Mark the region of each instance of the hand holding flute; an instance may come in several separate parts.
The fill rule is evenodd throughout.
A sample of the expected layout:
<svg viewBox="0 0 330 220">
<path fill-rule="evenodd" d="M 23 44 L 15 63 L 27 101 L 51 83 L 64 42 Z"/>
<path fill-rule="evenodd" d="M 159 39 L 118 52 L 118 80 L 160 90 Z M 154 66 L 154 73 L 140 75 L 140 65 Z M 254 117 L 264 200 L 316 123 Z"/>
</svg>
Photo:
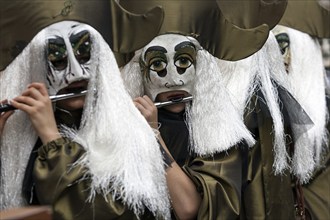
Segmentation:
<svg viewBox="0 0 330 220">
<path fill-rule="evenodd" d="M 135 105 L 137 108 L 145 118 L 149 124 L 153 129 L 158 129 L 158 113 L 157 108 L 152 101 L 148 96 L 145 95 L 141 97 L 138 97 L 133 100 Z"/>
<path fill-rule="evenodd" d="M 76 97 L 83 96 L 87 94 L 87 90 L 83 90 L 83 91 L 75 93 L 71 93 L 58 95 L 50 96 L 49 97 L 52 102 L 56 102 L 62 100 Z M 17 110 L 16 109 L 13 105 L 6 103 L 8 104 L 4 104 L 0 103 L 0 113 L 13 110 Z"/>
<path fill-rule="evenodd" d="M 77 97 L 86 95 L 87 94 L 87 90 L 86 90 L 79 92 L 75 93 L 71 93 L 59 95 L 49 96 L 50 100 L 53 102 L 55 102 L 61 100 Z M 167 101 L 163 102 L 158 102 L 154 103 L 157 108 L 161 108 L 167 106 L 179 103 L 183 103 L 187 102 L 192 101 L 193 97 L 192 96 L 188 96 L 178 100 Z M 4 103 L 0 103 L 0 113 L 9 111 L 14 110 L 16 110 L 16 108 L 10 104 L 6 103 L 2 102 Z"/>
<path fill-rule="evenodd" d="M 56 102 L 62 100 L 83 96 L 87 94 L 87 89 L 80 92 L 57 95 L 48 97 L 48 93 L 44 85 L 39 83 L 32 83 L 24 93 L 20 96 L 12 100 L 11 104 L 5 103 L 8 101 L 2 101 L 0 104 L 0 112 L 1 116 L 0 121 L 0 136 L 1 134 L 5 123 L 9 116 L 13 114 L 12 110 L 19 109 L 29 114 L 34 126 L 42 127 L 44 126 L 39 126 L 45 124 L 42 119 L 47 118 L 54 118 L 52 109 L 51 105 L 48 100 L 51 102 Z M 185 97 L 180 99 L 154 103 L 146 96 L 134 100 L 134 102 L 137 107 L 147 120 L 152 126 L 154 128 L 158 129 L 158 124 L 157 109 L 175 104 L 188 102 L 192 100 L 192 96 Z M 52 119 L 50 124 L 52 125 L 54 132 L 55 119 Z M 42 135 L 45 141 L 52 138 L 45 138 L 49 135 Z M 47 107 L 47 110 L 41 111 L 42 107 Z M 40 133 L 47 133 L 48 128 L 45 131 Z M 39 110 L 38 111 L 36 107 L 39 106 Z M 46 115 L 44 116 L 37 117 L 40 115 Z M 33 117 L 30 115 L 33 114 Z"/>
<path fill-rule="evenodd" d="M 146 119 L 152 128 L 157 129 L 158 129 L 158 110 L 156 109 L 160 108 L 186 102 L 192 101 L 193 97 L 192 96 L 184 97 L 179 98 L 167 101 L 153 103 L 151 99 L 148 96 L 144 95 L 143 97 L 139 97 L 133 100 L 135 105 L 141 113 Z M 171 111 L 175 112 L 179 112 L 183 110 L 185 105 L 181 105 L 176 107 L 172 106 Z"/>
<path fill-rule="evenodd" d="M 28 87 L 21 95 L 11 100 L 11 105 L 16 109 L 23 111 L 28 114 L 34 128 L 38 134 L 40 138 L 44 144 L 56 139 L 60 137 L 55 120 L 54 114 L 51 101 L 48 95 L 48 92 L 45 85 L 41 83 L 31 83 Z"/>
</svg>

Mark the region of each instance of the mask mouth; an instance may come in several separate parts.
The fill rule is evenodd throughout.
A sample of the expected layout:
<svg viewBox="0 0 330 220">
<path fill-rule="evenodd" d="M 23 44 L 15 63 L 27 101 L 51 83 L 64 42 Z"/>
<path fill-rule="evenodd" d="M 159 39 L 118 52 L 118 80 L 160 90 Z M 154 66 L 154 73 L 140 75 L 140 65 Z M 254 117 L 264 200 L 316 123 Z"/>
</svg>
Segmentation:
<svg viewBox="0 0 330 220">
<path fill-rule="evenodd" d="M 79 81 L 71 83 L 71 84 L 64 88 L 59 91 L 58 94 L 76 93 L 83 92 L 81 91 L 87 90 L 88 85 L 88 81 L 86 80 L 81 80 L 83 81 Z"/>
<path fill-rule="evenodd" d="M 172 94 L 167 97 L 168 101 L 177 102 L 181 102 L 182 100 L 186 95 L 187 94 L 183 92 L 180 92 Z"/>
<path fill-rule="evenodd" d="M 181 102 L 183 100 L 184 96 L 182 96 L 178 97 L 180 96 L 169 99 L 169 101 L 176 102 Z"/>
</svg>

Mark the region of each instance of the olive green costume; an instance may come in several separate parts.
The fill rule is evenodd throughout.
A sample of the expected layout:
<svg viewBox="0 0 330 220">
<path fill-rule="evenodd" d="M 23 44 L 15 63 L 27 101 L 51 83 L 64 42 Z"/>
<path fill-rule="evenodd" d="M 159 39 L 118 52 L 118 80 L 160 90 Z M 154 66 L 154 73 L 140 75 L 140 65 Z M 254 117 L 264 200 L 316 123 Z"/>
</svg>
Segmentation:
<svg viewBox="0 0 330 220">
<path fill-rule="evenodd" d="M 312 178 L 308 184 L 301 185 L 297 184 L 297 179 L 288 171 L 280 175 L 274 175 L 273 166 L 274 161 L 273 142 L 274 137 L 273 132 L 273 123 L 267 108 L 263 102 L 254 97 L 250 103 L 250 107 L 255 110 L 245 116 L 246 123 L 251 132 L 255 135 L 257 142 L 253 148 L 249 149 L 247 156 L 248 165 L 246 168 L 243 184 L 242 205 L 242 210 L 241 219 L 300 219 L 300 210 L 298 204 L 302 205 L 297 194 L 303 194 L 305 210 L 307 219 L 329 219 L 330 215 L 329 210 L 329 197 L 330 187 L 329 182 L 330 176 L 329 161 L 329 154 L 324 158 L 321 168 L 315 172 Z M 291 140 L 289 136 L 287 143 L 287 147 L 292 150 L 293 146 L 290 143 Z M 290 125 L 285 123 L 286 132 L 290 135 Z"/>
<path fill-rule="evenodd" d="M 242 165 L 242 155 L 240 151 L 234 147 L 226 152 L 220 153 L 213 156 L 205 157 L 200 157 L 188 152 L 189 147 L 188 140 L 188 132 L 185 121 L 185 112 L 173 113 L 163 109 L 159 109 L 159 121 L 161 125 L 160 130 L 163 139 L 176 162 L 181 166 L 184 171 L 193 181 L 202 197 L 202 201 L 198 214 L 197 219 L 237 219 L 240 213 L 241 193 L 241 189 L 242 179 L 241 175 Z"/>
<path fill-rule="evenodd" d="M 57 220 L 64 219 L 70 220 L 73 219 L 85 220 L 94 219 L 121 219 L 126 220 L 137 219 L 135 214 L 119 200 L 116 200 L 114 196 L 110 192 L 105 199 L 102 195 L 98 194 L 92 202 L 87 201 L 90 195 L 90 180 L 88 176 L 84 176 L 84 167 L 78 166 L 72 166 L 78 159 L 82 157 L 85 152 L 84 148 L 78 144 L 66 138 L 60 138 L 38 148 L 38 156 L 35 161 L 33 173 L 37 200 L 42 204 L 48 204 L 53 206 L 53 218 Z M 73 125 L 80 121 L 79 112 L 73 117 L 66 113 L 57 110 L 56 117 L 59 124 Z M 140 219 L 154 219 L 155 217 L 147 211 Z"/>
<path fill-rule="evenodd" d="M 317 219 L 330 219 L 330 187 L 329 148 L 324 154 L 319 168 L 315 170 L 309 182 L 300 186 L 296 184 L 295 178 L 287 171 L 281 175 L 275 176 L 272 165 L 274 162 L 273 141 L 274 137 L 272 120 L 263 102 L 259 100 L 254 106 L 253 104 L 257 97 L 252 98 L 249 109 L 256 107 L 254 111 L 245 117 L 245 121 L 251 132 L 255 135 L 257 142 L 255 146 L 248 151 L 248 166 L 246 170 L 245 185 L 243 192 L 243 208 L 242 219 L 291 219 L 300 218 L 299 214 L 300 210 L 294 206 L 298 204 L 297 198 L 300 198 L 300 204 L 303 203 L 306 209 L 306 218 Z M 324 8 L 315 0 L 307 0 L 303 1 L 295 0 L 289 0 L 285 11 L 278 24 L 293 28 L 308 34 L 313 37 L 329 38 L 330 11 Z M 238 15 L 245 14 L 249 15 L 253 8 L 248 10 L 241 9 L 237 10 L 230 10 L 232 6 L 226 1 L 219 1 L 221 5 L 225 8 L 224 13 L 227 19 L 239 26 L 247 28 L 252 28 L 259 25 L 258 21 L 251 19 L 242 20 Z M 286 124 L 286 133 L 291 135 L 288 121 Z M 290 146 L 290 136 L 286 146 L 293 151 L 293 146 Z M 237 1 L 237 5 L 242 3 Z"/>
</svg>

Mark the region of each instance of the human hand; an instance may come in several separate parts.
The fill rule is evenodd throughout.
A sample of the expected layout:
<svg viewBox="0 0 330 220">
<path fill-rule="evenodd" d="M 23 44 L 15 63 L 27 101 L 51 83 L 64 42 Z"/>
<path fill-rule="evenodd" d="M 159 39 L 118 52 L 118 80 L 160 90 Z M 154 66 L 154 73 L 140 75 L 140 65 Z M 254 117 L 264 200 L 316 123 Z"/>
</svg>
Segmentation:
<svg viewBox="0 0 330 220">
<path fill-rule="evenodd" d="M 34 128 L 37 132 L 43 143 L 45 144 L 60 137 L 59 131 L 58 131 L 53 111 L 52 104 L 50 99 L 46 88 L 44 84 L 40 83 L 31 83 L 28 87 L 21 95 L 15 98 L 11 102 L 11 104 L 18 109 L 23 111 L 27 113 L 32 123 Z"/>
<path fill-rule="evenodd" d="M 15 112 L 13 111 L 6 111 L 8 112 L 4 112 L 0 113 L 0 136 L 1 136 L 6 122 L 9 117 Z M 5 104 L 9 102 L 7 100 L 3 100 L 1 101 L 0 102 L 1 104 Z"/>
<path fill-rule="evenodd" d="M 148 96 L 144 95 L 143 97 L 139 97 L 134 99 L 133 101 L 135 105 L 141 113 L 145 118 L 151 127 L 155 129 L 158 129 L 158 112 L 157 108 L 152 101 Z"/>
</svg>

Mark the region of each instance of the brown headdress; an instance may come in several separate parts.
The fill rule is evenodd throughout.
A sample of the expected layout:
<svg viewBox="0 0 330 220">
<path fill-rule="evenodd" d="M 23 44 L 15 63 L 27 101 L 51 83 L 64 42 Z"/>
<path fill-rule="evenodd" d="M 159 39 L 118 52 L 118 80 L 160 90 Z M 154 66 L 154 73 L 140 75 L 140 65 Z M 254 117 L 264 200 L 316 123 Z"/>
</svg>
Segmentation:
<svg viewBox="0 0 330 220">
<path fill-rule="evenodd" d="M 39 1 L 35 0 L 21 1 L 12 1 L 0 0 L 0 70 L 4 70 L 9 63 L 18 55 L 39 31 L 53 23 L 65 20 L 72 20 L 82 22 L 90 25 L 99 31 L 114 52 L 129 53 L 143 46 L 153 38 L 159 31 L 163 18 L 163 12 L 161 8 L 156 7 L 145 13 L 146 11 L 139 15 L 131 13 L 125 10 L 114 0 L 91 0 L 87 1 L 69 0 L 47 0 Z M 117 59 L 120 66 L 124 64 L 121 59 Z M 126 36 L 134 36 L 134 41 Z M 143 25 L 144 29 L 139 28 Z"/>
<path fill-rule="evenodd" d="M 287 8 L 279 24 L 285 26 L 304 32 L 314 37 L 323 38 L 330 38 L 330 8 L 326 8 L 321 6 L 321 1 L 315 0 L 289 0 Z"/>
<path fill-rule="evenodd" d="M 137 13 L 141 13 L 156 6 L 162 6 L 165 12 L 164 22 L 159 33 L 159 34 L 171 32 L 191 35 L 197 38 L 202 47 L 216 57 L 227 60 L 238 60 L 249 56 L 259 50 L 267 40 L 270 28 L 265 22 L 258 23 L 255 27 L 247 29 L 234 25 L 226 19 L 221 10 L 221 4 L 215 0 L 120 0 L 119 2 L 122 6 L 130 11 Z M 271 28 L 281 18 L 276 16 L 276 19 L 271 19 L 268 15 Z M 254 16 L 258 17 L 263 16 L 263 13 L 258 13 Z M 253 14 L 249 15 L 252 21 Z M 278 11 L 285 12 L 282 9 Z M 282 4 L 280 8 L 284 7 Z"/>
<path fill-rule="evenodd" d="M 258 26 L 262 24 L 267 24 L 271 30 L 276 24 L 278 24 L 284 13 L 286 9 L 288 0 L 229 0 L 231 1 L 225 0 L 217 0 L 217 2 L 222 11 L 224 15 L 229 21 L 238 26 L 244 28 L 253 28 Z"/>
</svg>

